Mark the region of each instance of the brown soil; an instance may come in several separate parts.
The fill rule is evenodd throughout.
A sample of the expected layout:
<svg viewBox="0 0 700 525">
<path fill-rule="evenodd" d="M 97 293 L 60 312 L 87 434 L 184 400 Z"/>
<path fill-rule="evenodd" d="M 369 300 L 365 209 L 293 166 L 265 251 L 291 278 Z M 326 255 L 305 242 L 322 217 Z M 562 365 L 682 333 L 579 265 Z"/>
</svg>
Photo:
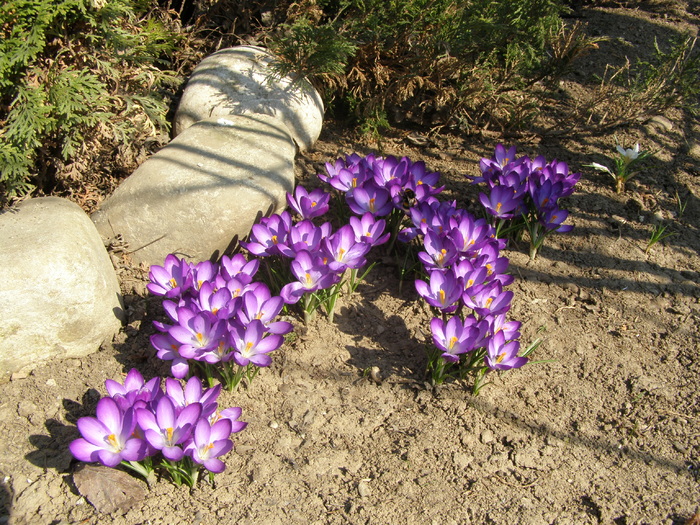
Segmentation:
<svg viewBox="0 0 700 525">
<path fill-rule="evenodd" d="M 334 325 L 319 315 L 305 328 L 298 321 L 295 334 L 248 389 L 220 395 L 221 406 L 241 406 L 248 428 L 236 436 L 236 450 L 226 457 L 227 470 L 216 477 L 214 486 L 200 482 L 193 491 L 160 480 L 124 512 L 101 514 L 78 493 L 73 477 L 78 465 L 66 447 L 77 436 L 76 419 L 93 413 L 107 378 L 119 379 L 134 366 L 147 377 L 168 375 L 168 368 L 154 358 L 148 339 L 152 320 L 163 317 L 160 301 L 145 294 L 145 270 L 119 265 L 130 322 L 111 345 L 86 358 L 52 362 L 0 388 L 0 503 L 7 509 L 0 522 L 27 523 L 211 524 L 216 523 L 368 523 L 683 524 L 700 506 L 700 365 L 698 320 L 700 316 L 700 201 L 699 123 L 676 111 L 653 123 L 617 131 L 617 139 L 629 147 L 636 142 L 656 153 L 622 196 L 615 193 L 610 180 L 583 166 L 611 154 L 616 140 L 611 136 L 562 137 L 518 144 L 519 153 L 557 158 L 583 174 L 578 190 L 568 201 L 574 232 L 549 238 L 537 260 L 529 262 L 524 245 L 508 248 L 515 295 L 510 317 L 523 322 L 523 343 L 544 339 L 534 358 L 545 361 L 499 375 L 474 399 L 469 383 L 451 382 L 435 389 L 425 382 L 425 342 L 430 314 L 408 281 L 402 287 L 390 259 L 376 268 L 356 295 L 340 299 Z M 463 176 L 477 174 L 479 157 L 492 155 L 495 138 L 438 136 L 422 148 L 411 146 L 406 132 L 395 131 L 372 149 L 329 122 L 315 151 L 299 157 L 299 181 L 311 181 L 325 162 L 355 151 L 409 156 L 442 173 L 447 187 L 444 196 L 473 211 L 478 192 Z M 649 45 L 655 36 L 667 38 L 697 19 L 691 10 L 654 3 L 642 9 L 588 9 L 582 12 L 601 34 L 624 37 L 633 46 Z M 675 234 L 644 252 L 653 228 L 662 219 Z M 612 41 L 605 56 L 615 61 L 636 47 L 615 46 Z M 675 194 L 688 206 L 680 217 Z M 366 371 L 378 366 L 379 381 Z"/>
</svg>

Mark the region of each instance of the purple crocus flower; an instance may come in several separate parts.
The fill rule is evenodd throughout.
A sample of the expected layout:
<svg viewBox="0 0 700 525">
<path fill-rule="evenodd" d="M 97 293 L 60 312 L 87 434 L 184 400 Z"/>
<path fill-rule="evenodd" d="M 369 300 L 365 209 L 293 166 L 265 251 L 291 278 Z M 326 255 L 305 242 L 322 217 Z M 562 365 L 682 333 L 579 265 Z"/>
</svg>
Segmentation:
<svg viewBox="0 0 700 525">
<path fill-rule="evenodd" d="M 513 297 L 513 291 L 503 291 L 501 282 L 496 280 L 489 284 L 482 287 L 473 287 L 478 290 L 469 294 L 465 293 L 461 296 L 465 305 L 474 310 L 477 314 L 483 318 L 493 315 L 498 315 L 508 311 Z"/>
<path fill-rule="evenodd" d="M 139 461 L 146 457 L 148 449 L 147 444 L 143 440 L 133 436 L 137 421 L 132 408 L 122 411 L 116 401 L 110 397 L 105 397 L 98 402 L 96 410 L 96 417 L 82 417 L 76 423 L 82 437 L 71 442 L 69 448 L 76 459 L 87 462 L 99 462 L 108 467 L 116 467 L 122 460 L 131 461 Z"/>
<path fill-rule="evenodd" d="M 382 236 L 386 225 L 386 221 L 382 219 L 377 220 L 370 212 L 363 214 L 361 218 L 353 215 L 349 219 L 349 224 L 352 228 L 357 242 L 363 242 L 372 246 L 376 246 L 385 243 L 389 239 L 391 234 L 388 232 Z"/>
<path fill-rule="evenodd" d="M 473 316 L 469 316 L 463 321 L 457 316 L 453 316 L 445 323 L 441 318 L 433 318 L 430 324 L 434 345 L 443 352 L 441 356 L 446 362 L 455 363 L 459 361 L 460 355 L 471 351 L 483 345 L 484 340 L 489 328 L 488 322 L 484 321 L 477 321 Z"/>
<path fill-rule="evenodd" d="M 454 243 L 447 237 L 441 236 L 432 231 L 428 231 L 425 235 L 423 242 L 425 250 L 418 253 L 418 257 L 424 265 L 426 270 L 443 269 L 452 265 L 457 257 L 458 253 Z"/>
<path fill-rule="evenodd" d="M 172 461 L 179 461 L 183 456 L 183 450 L 181 446 L 190 436 L 194 427 L 202 412 L 202 405 L 198 403 L 192 403 L 177 413 L 174 403 L 168 396 L 163 396 L 159 401 L 156 407 L 155 414 L 150 410 L 144 409 L 136 409 L 136 415 L 139 425 L 144 431 L 146 440 L 154 448 L 161 451 L 164 457 Z"/>
<path fill-rule="evenodd" d="M 202 311 L 208 311 L 220 319 L 228 319 L 233 315 L 234 311 L 230 309 L 232 296 L 231 292 L 226 286 L 217 290 L 212 282 L 204 282 L 201 287 L 196 301 L 197 307 Z"/>
<path fill-rule="evenodd" d="M 488 273 L 486 268 L 482 266 L 475 266 L 471 260 L 461 260 L 453 266 L 453 270 L 456 276 L 461 279 L 464 289 L 464 293 L 468 295 L 475 293 L 487 282 L 488 277 Z"/>
<path fill-rule="evenodd" d="M 311 256 L 309 252 L 305 251 L 301 251 L 291 263 L 290 267 L 293 274 L 298 280 L 294 282 L 286 284 L 280 291 L 280 295 L 286 304 L 294 304 L 298 302 L 304 294 L 327 288 L 338 282 L 339 277 L 325 264 L 322 258 Z"/>
<path fill-rule="evenodd" d="M 490 330 L 492 334 L 503 331 L 506 340 L 518 339 L 521 336 L 519 331 L 522 323 L 518 321 L 507 321 L 505 314 L 491 316 L 490 321 L 491 325 Z"/>
<path fill-rule="evenodd" d="M 200 419 L 197 423 L 194 432 L 193 438 L 185 448 L 185 453 L 189 456 L 197 463 L 202 465 L 209 471 L 213 473 L 221 473 L 225 468 L 225 464 L 217 457 L 228 453 L 233 447 L 233 443 L 229 438 L 231 431 L 231 422 L 227 419 L 221 419 L 212 425 L 205 419 Z"/>
<path fill-rule="evenodd" d="M 500 219 L 508 219 L 513 218 L 515 211 L 519 208 L 521 201 L 517 198 L 516 193 L 512 188 L 505 186 L 494 186 L 488 196 L 482 192 L 479 197 L 480 201 L 488 213 Z"/>
<path fill-rule="evenodd" d="M 294 195 L 287 193 L 287 202 L 292 209 L 300 216 L 304 219 L 310 219 L 321 216 L 327 212 L 329 207 L 330 194 L 325 192 L 321 189 L 314 189 L 309 193 L 303 186 L 299 185 L 295 188 Z"/>
<path fill-rule="evenodd" d="M 485 357 L 485 361 L 488 367 L 495 370 L 506 370 L 521 367 L 527 363 L 528 359 L 517 355 L 519 350 L 520 345 L 519 341 L 507 341 L 503 331 L 499 331 L 490 337 L 487 347 L 487 353 Z"/>
<path fill-rule="evenodd" d="M 253 241 L 243 242 L 239 243 L 252 254 L 258 256 L 262 256 L 279 255 L 281 247 L 285 246 L 292 224 L 291 216 L 286 210 L 281 214 L 277 214 L 273 215 L 268 218 L 264 218 L 258 223 L 252 226 L 250 237 Z"/>
<path fill-rule="evenodd" d="M 150 283 L 147 285 L 147 289 L 154 295 L 168 298 L 179 297 L 189 290 L 192 285 L 191 265 L 186 261 L 178 259 L 175 255 L 169 254 L 165 259 L 164 266 L 152 265 L 150 269 L 149 276 Z"/>
<path fill-rule="evenodd" d="M 205 390 L 202 387 L 201 380 L 194 375 L 187 382 L 183 390 L 180 381 L 170 378 L 165 379 L 166 394 L 173 401 L 177 416 L 185 408 L 190 405 L 196 403 L 201 404 L 201 418 L 208 418 L 216 412 L 218 406 L 216 402 L 221 390 L 221 384 Z"/>
<path fill-rule="evenodd" d="M 292 331 L 293 327 L 291 323 L 284 321 L 274 321 L 281 311 L 284 306 L 284 301 L 281 297 L 277 296 L 272 297 L 268 288 L 265 285 L 254 292 L 250 291 L 245 293 L 242 298 L 242 306 L 238 313 L 238 318 L 244 326 L 248 324 L 253 320 L 258 319 L 263 323 L 267 331 L 273 334 L 284 335 Z"/>
<path fill-rule="evenodd" d="M 137 408 L 141 408 L 149 405 L 159 397 L 163 393 L 160 389 L 160 378 L 154 377 L 146 383 L 140 372 L 134 368 L 129 371 L 125 378 L 123 385 L 111 379 L 105 380 L 105 386 L 111 398 L 115 400 L 123 411 L 130 407 Z"/>
<path fill-rule="evenodd" d="M 328 265 L 331 271 L 341 274 L 346 268 L 355 269 L 360 268 L 366 264 L 366 260 L 364 256 L 370 251 L 371 245 L 356 240 L 353 228 L 348 224 L 340 228 L 329 237 L 323 240 L 324 254 L 328 255 Z"/>
<path fill-rule="evenodd" d="M 362 187 L 358 187 L 346 193 L 346 201 L 353 213 L 360 216 L 368 212 L 377 217 L 388 215 L 394 209 L 389 190 L 379 187 L 372 182 L 367 182 Z"/>
<path fill-rule="evenodd" d="M 490 159 L 482 158 L 480 161 L 480 169 L 482 176 L 473 178 L 474 183 L 486 182 L 492 186 L 493 181 L 498 177 L 506 166 L 515 161 L 516 151 L 516 147 L 514 146 L 506 150 L 502 144 L 498 144 L 495 149 L 495 155 Z"/>
<path fill-rule="evenodd" d="M 321 245 L 322 240 L 329 236 L 332 228 L 330 223 L 326 222 L 319 227 L 309 220 L 304 220 L 295 224 L 290 230 L 286 245 L 279 247 L 280 254 L 290 258 L 295 258 L 300 251 L 308 251 L 313 253 L 318 251 Z"/>
<path fill-rule="evenodd" d="M 186 358 L 181 355 L 179 351 L 180 347 L 180 343 L 172 337 L 168 332 L 151 335 L 150 340 L 152 345 L 157 351 L 157 357 L 162 360 L 167 361 L 172 361 L 171 370 L 173 377 L 180 379 L 186 377 L 189 372 L 189 366 Z"/>
<path fill-rule="evenodd" d="M 260 320 L 255 319 L 244 327 L 240 325 L 232 327 L 230 334 L 231 344 L 234 348 L 233 360 L 240 366 L 247 366 L 250 362 L 259 367 L 265 367 L 270 365 L 272 361 L 271 357 L 267 354 L 279 348 L 284 341 L 283 337 L 275 334 L 267 335 L 268 333 Z"/>
<path fill-rule="evenodd" d="M 471 256 L 477 253 L 485 241 L 489 239 L 494 232 L 493 227 L 484 219 L 476 219 L 467 212 L 458 219 L 454 218 L 450 219 L 449 225 L 451 229 L 448 234 L 458 251 L 466 256 Z"/>
<path fill-rule="evenodd" d="M 260 264 L 260 259 L 254 258 L 248 262 L 244 255 L 239 253 L 232 257 L 222 256 L 220 266 L 220 275 L 227 281 L 233 278 L 238 278 L 242 281 L 248 281 L 246 284 L 250 283 L 257 272 Z"/>
<path fill-rule="evenodd" d="M 415 280 L 415 286 L 417 291 L 430 305 L 435 307 L 446 313 L 454 312 L 458 306 L 458 301 L 462 293 L 462 285 L 461 281 L 457 279 L 453 271 L 449 269 L 445 271 L 433 271 L 429 273 L 429 284 L 421 280 Z"/>
<path fill-rule="evenodd" d="M 238 407 L 230 407 L 213 414 L 209 417 L 209 421 L 212 425 L 221 419 L 228 419 L 231 423 L 231 433 L 238 433 L 247 427 L 248 422 L 238 421 L 242 413 L 242 409 Z"/>
<path fill-rule="evenodd" d="M 332 176 L 324 179 L 319 175 L 320 178 L 331 185 L 335 189 L 343 193 L 347 193 L 357 187 L 361 186 L 371 177 L 371 173 L 365 168 L 361 168 L 357 165 L 352 167 L 345 167 L 340 169 Z"/>
<path fill-rule="evenodd" d="M 540 219 L 540 221 L 544 226 L 546 230 L 552 230 L 561 233 L 567 233 L 573 229 L 573 225 L 563 225 L 562 223 L 568 218 L 569 212 L 566 210 L 555 208 L 545 212 Z"/>
<path fill-rule="evenodd" d="M 403 187 L 406 183 L 408 179 L 408 172 L 410 160 L 405 157 L 398 159 L 393 156 L 387 156 L 389 157 L 376 159 L 373 166 L 373 181 L 379 187 L 387 188 L 394 186 Z"/>
<path fill-rule="evenodd" d="M 180 343 L 179 352 L 186 359 L 196 359 L 203 353 L 215 349 L 225 339 L 227 331 L 227 320 L 217 318 L 212 312 L 205 311 L 197 312 L 189 308 L 177 308 L 178 324 L 169 328 L 168 332 L 176 341 Z"/>
<path fill-rule="evenodd" d="M 206 282 L 213 281 L 218 272 L 218 267 L 208 260 L 206 261 L 202 261 L 192 266 L 192 271 L 191 269 L 193 284 L 195 290 L 200 290 L 202 285 Z"/>
</svg>

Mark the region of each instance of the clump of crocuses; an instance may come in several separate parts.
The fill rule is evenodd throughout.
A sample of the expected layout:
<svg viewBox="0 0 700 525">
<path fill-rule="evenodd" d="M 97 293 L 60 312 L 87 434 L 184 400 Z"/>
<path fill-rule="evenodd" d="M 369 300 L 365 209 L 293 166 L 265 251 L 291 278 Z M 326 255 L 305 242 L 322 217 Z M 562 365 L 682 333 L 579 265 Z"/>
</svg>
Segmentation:
<svg viewBox="0 0 700 525">
<path fill-rule="evenodd" d="M 309 191 L 298 185 L 294 194 L 287 194 L 288 204 L 295 213 L 296 219 L 287 211 L 264 218 L 253 226 L 249 240 L 240 244 L 252 254 L 264 258 L 269 278 L 280 288 L 279 295 L 286 304 L 302 303 L 305 321 L 309 319 L 319 307 L 323 307 L 332 323 L 335 304 L 346 281 L 351 293 L 372 267 L 363 270 L 367 262 L 366 256 L 372 247 L 386 242 L 389 236 L 385 231 L 386 223 L 369 209 L 359 209 L 360 215 L 352 217 L 347 223 L 334 230 L 330 222 L 318 224 L 313 221 L 329 211 L 330 194 L 320 189 Z"/>
<path fill-rule="evenodd" d="M 156 467 L 165 470 L 177 485 L 184 483 L 192 487 L 197 481 L 202 468 L 209 472 L 210 478 L 226 469 L 221 458 L 233 448 L 232 434 L 242 431 L 248 424 L 238 420 L 242 410 L 236 407 L 220 410 L 217 401 L 222 386 L 204 389 L 199 378 L 191 377 L 183 387 L 180 381 L 171 378 L 165 379 L 165 392 L 161 387 L 161 379 L 156 377 L 147 382 L 135 368 L 126 375 L 123 385 L 109 378 L 104 384 L 109 395 L 98 400 L 95 417 L 81 417 L 76 424 L 82 436 L 70 444 L 71 453 L 80 461 L 97 462 L 109 467 L 124 466 L 144 476 L 149 483 L 153 481 Z"/>
<path fill-rule="evenodd" d="M 447 377 L 475 375 L 474 393 L 478 393 L 489 370 L 504 370 L 521 367 L 527 362 L 526 352 L 519 356 L 520 323 L 505 320 L 514 293 L 504 289 L 514 279 L 506 273 L 509 259 L 499 255 L 507 241 L 498 238 L 498 231 L 486 219 L 476 219 L 464 210 L 458 209 L 455 202 L 441 202 L 437 197 L 441 191 L 438 172 L 429 172 L 423 163 L 404 158 L 350 155 L 326 166 L 327 175 L 318 176 L 344 195 L 348 206 L 355 213 L 369 213 L 375 216 L 386 216 L 394 238 L 404 242 L 412 242 L 420 248 L 416 258 L 422 263 L 426 280 L 416 279 L 416 288 L 420 296 L 441 314 L 431 321 L 432 343 L 429 347 L 428 372 L 435 383 L 442 383 Z"/>
<path fill-rule="evenodd" d="M 413 225 L 402 232 L 404 238 L 421 240 L 422 248 L 417 257 L 422 262 L 426 278 L 415 280 L 416 291 L 439 315 L 431 320 L 432 345 L 428 345 L 428 370 L 434 383 L 438 384 L 453 376 L 464 378 L 471 374 L 475 376 L 473 391 L 476 395 L 483 386 L 488 371 L 518 368 L 527 363 L 527 352 L 520 356 L 520 322 L 507 321 L 506 315 L 510 309 L 514 292 L 504 289 L 514 280 L 507 272 L 509 261 L 499 253 L 505 246 L 505 240 L 497 238 L 495 228 L 484 219 L 477 219 L 464 210 L 458 208 L 454 202 L 440 202 L 433 197 L 409 210 Z"/>
<path fill-rule="evenodd" d="M 482 158 L 480 162 L 481 176 L 472 178 L 474 183 L 486 183 L 489 189 L 488 193 L 480 193 L 480 201 L 494 224 L 497 237 L 508 237 L 518 239 L 523 231 L 528 231 L 530 239 L 530 259 L 535 258 L 546 237 L 555 232 L 564 233 L 571 231 L 573 226 L 564 224 L 570 213 L 559 206 L 560 199 L 571 195 L 580 177 L 580 173 L 570 173 L 566 163 L 555 160 L 549 162 L 541 155 L 532 160 L 527 156 L 516 158 L 516 148 L 505 149 L 504 145 L 498 144 L 492 159 Z"/>
<path fill-rule="evenodd" d="M 292 330 L 292 324 L 277 319 L 284 305 L 282 297 L 272 295 L 267 285 L 253 280 L 259 266 L 257 258 L 249 261 L 241 254 L 222 257 L 220 264 L 205 261 L 194 264 L 171 254 L 167 256 L 163 266 L 151 266 L 148 289 L 152 294 L 164 297 L 163 306 L 172 324 L 154 322 L 159 332 L 150 338 L 160 360 L 171 361 L 171 374 L 177 378 L 185 378 L 190 372 L 190 365 L 198 366 L 211 385 L 217 376 L 228 390 L 235 389 L 244 376 L 251 382 L 260 369 L 271 364 L 269 353 L 279 348 L 284 342 L 284 336 Z"/>
</svg>

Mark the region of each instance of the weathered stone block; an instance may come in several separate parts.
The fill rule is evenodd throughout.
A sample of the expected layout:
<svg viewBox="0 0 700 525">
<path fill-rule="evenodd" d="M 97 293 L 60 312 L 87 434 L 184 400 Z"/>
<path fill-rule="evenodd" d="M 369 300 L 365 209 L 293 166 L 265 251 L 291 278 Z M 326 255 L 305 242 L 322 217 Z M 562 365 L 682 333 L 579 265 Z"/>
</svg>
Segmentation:
<svg viewBox="0 0 700 525">
<path fill-rule="evenodd" d="M 91 218 L 105 239 L 120 234 L 128 244 L 131 256 L 136 263 L 161 264 L 169 253 L 195 260 L 204 260 L 221 255 L 239 239 L 247 235 L 258 216 L 282 211 L 286 207 L 285 194 L 293 189 L 295 146 L 286 127 L 275 117 L 264 115 L 233 116 L 214 118 L 198 122 L 179 135 L 170 143 L 146 161 L 106 199 Z"/>
<path fill-rule="evenodd" d="M 308 81 L 302 79 L 295 82 L 289 77 L 277 78 L 270 65 L 276 58 L 263 48 L 251 46 L 239 46 L 221 50 L 205 58 L 194 70 L 182 95 L 174 121 L 174 131 L 177 136 L 194 123 L 213 117 L 226 117 L 230 115 L 259 114 L 275 116 L 286 125 L 300 150 L 308 150 L 318 138 L 322 128 L 324 109 L 320 95 Z"/>
<path fill-rule="evenodd" d="M 47 197 L 28 200 L 0 214 L 0 272 L 3 278 L 0 284 L 0 380 L 5 380 L 14 372 L 30 370 L 48 359 L 59 357 L 81 357 L 96 351 L 105 340 L 110 340 L 120 328 L 123 311 L 119 286 L 113 266 L 93 223 L 80 207 L 69 201 L 56 197 Z"/>
</svg>

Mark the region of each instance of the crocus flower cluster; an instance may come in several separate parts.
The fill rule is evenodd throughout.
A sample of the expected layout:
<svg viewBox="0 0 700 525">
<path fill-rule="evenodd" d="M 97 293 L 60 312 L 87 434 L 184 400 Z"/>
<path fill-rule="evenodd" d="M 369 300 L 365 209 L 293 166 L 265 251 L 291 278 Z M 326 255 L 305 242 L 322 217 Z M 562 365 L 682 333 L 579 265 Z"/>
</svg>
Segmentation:
<svg viewBox="0 0 700 525">
<path fill-rule="evenodd" d="M 326 163 L 326 174 L 319 174 L 319 178 L 343 194 L 350 209 L 357 215 L 368 213 L 375 217 L 382 217 L 391 214 L 393 210 L 406 211 L 414 204 L 440 193 L 444 187 L 435 187 L 439 180 L 439 173 L 427 171 L 424 161 L 414 162 L 406 157 L 398 158 L 391 156 L 385 158 L 372 155 L 361 157 L 356 154 L 351 154 L 332 163 Z"/>
<path fill-rule="evenodd" d="M 508 259 L 499 255 L 499 251 L 505 247 L 506 241 L 497 238 L 495 228 L 485 219 L 476 219 L 464 210 L 458 209 L 455 202 L 441 202 L 436 197 L 444 188 L 438 187 L 439 173 L 426 171 L 425 163 L 391 157 L 360 156 L 353 154 L 326 165 L 327 175 L 318 176 L 344 195 L 348 205 L 354 213 L 370 213 L 374 216 L 390 215 L 389 221 L 396 225 L 397 239 L 407 242 L 417 239 L 422 241 L 422 249 L 417 255 L 428 277 L 427 281 L 416 280 L 416 289 L 422 298 L 442 314 L 431 322 L 434 345 L 437 351 L 430 360 L 429 368 L 436 382 L 442 382 L 451 367 L 455 366 L 463 374 L 474 372 L 482 379 L 487 370 L 504 370 L 523 366 L 528 360 L 519 355 L 519 323 L 505 320 L 514 293 L 504 289 L 513 279 L 507 275 Z M 406 216 L 409 221 L 408 226 L 398 231 Z M 477 380 L 476 391 L 482 384 Z"/>
<path fill-rule="evenodd" d="M 150 337 L 160 359 L 172 362 L 171 373 L 176 378 L 186 378 L 192 363 L 200 365 L 212 382 L 213 365 L 218 365 L 217 372 L 228 389 L 232 389 L 241 381 L 244 372 L 250 381 L 259 368 L 271 365 L 269 353 L 279 348 L 284 341 L 283 336 L 293 330 L 290 323 L 276 320 L 284 305 L 283 299 L 273 295 L 264 283 L 252 281 L 260 265 L 257 259 L 249 261 L 240 253 L 232 257 L 223 256 L 220 265 L 207 261 L 195 264 L 182 260 L 171 254 L 167 256 L 163 266 L 152 265 L 149 275 L 150 281 L 147 287 L 151 294 L 164 297 L 163 306 L 172 324 L 154 322 L 159 332 Z"/>
<path fill-rule="evenodd" d="M 317 225 L 313 219 L 322 216 L 329 208 L 330 195 L 319 188 L 310 192 L 298 185 L 294 194 L 288 194 L 287 199 L 291 209 L 295 211 L 299 220 L 294 221 L 291 214 L 287 211 L 264 218 L 253 226 L 249 240 L 240 244 L 252 254 L 261 257 L 272 257 L 289 266 L 289 274 L 280 281 L 280 298 L 287 304 L 295 304 L 304 298 L 304 310 L 306 318 L 323 303 L 331 320 L 334 305 L 344 273 L 349 270 L 354 277 L 357 271 L 367 264 L 366 255 L 372 247 L 387 241 L 389 235 L 384 233 L 386 222 L 369 211 L 362 212 L 360 216 L 351 217 L 348 223 L 334 231 L 330 221 Z"/>
<path fill-rule="evenodd" d="M 496 147 L 494 156 L 490 159 L 482 158 L 480 162 L 481 176 L 472 178 L 474 183 L 486 183 L 490 192 L 480 194 L 480 200 L 487 213 L 497 220 L 497 237 L 511 233 L 516 235 L 526 228 L 530 235 L 530 257 L 534 259 L 545 238 L 553 232 L 564 233 L 572 230 L 573 226 L 564 224 L 569 214 L 567 210 L 560 208 L 559 200 L 572 194 L 580 177 L 579 173 L 570 173 L 566 163 L 555 160 L 548 163 L 542 155 L 532 160 L 526 156 L 516 158 L 516 147 L 506 148 L 500 144 Z M 503 231 L 505 224 L 511 224 Z"/>
<path fill-rule="evenodd" d="M 433 198 L 408 210 L 413 224 L 403 232 L 405 238 L 418 237 L 422 239 L 422 249 L 418 254 L 428 280 L 417 279 L 415 284 L 418 294 L 441 314 L 431 320 L 432 341 L 437 351 L 433 354 L 429 364 L 429 369 L 435 382 L 442 382 L 451 368 L 456 367 L 462 377 L 474 371 L 477 375 L 475 393 L 482 385 L 482 380 L 487 370 L 505 370 L 523 366 L 528 360 L 519 355 L 520 323 L 505 320 L 514 294 L 504 289 L 514 279 L 506 273 L 509 261 L 499 254 L 506 241 L 497 238 L 495 228 L 484 219 L 477 219 L 464 210 L 457 208 L 456 203 L 439 202 Z"/>
<path fill-rule="evenodd" d="M 115 467 L 122 464 L 140 473 L 149 479 L 153 472 L 153 459 L 159 455 L 163 458 L 162 465 L 178 484 L 183 481 L 193 486 L 202 467 L 213 474 L 222 472 L 226 466 L 220 458 L 234 447 L 230 436 L 243 430 L 248 424 L 238 420 L 242 410 L 236 407 L 219 410 L 217 400 L 222 386 L 204 389 L 198 377 L 191 377 L 183 387 L 179 380 L 169 378 L 165 380 L 165 392 L 161 387 L 161 378 L 154 378 L 147 382 L 135 368 L 127 374 L 123 384 L 109 379 L 104 383 L 109 395 L 99 400 L 95 417 L 83 417 L 78 420 L 77 425 L 82 437 L 70 443 L 70 450 L 76 459 L 87 462 L 99 462 L 108 467 Z"/>
</svg>

